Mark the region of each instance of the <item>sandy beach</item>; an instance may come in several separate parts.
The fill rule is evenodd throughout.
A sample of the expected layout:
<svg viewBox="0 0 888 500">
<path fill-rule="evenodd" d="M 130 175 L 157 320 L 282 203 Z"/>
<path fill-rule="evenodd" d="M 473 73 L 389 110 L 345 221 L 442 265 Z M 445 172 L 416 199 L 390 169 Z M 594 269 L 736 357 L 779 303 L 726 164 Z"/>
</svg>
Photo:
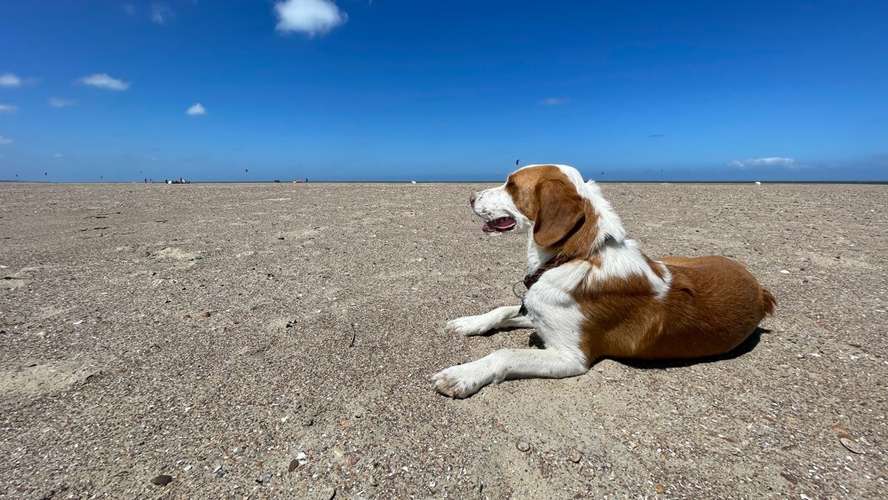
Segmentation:
<svg viewBox="0 0 888 500">
<path fill-rule="evenodd" d="M 425 497 L 490 498 L 659 497 L 668 498 L 877 498 L 888 489 L 888 215 L 888 186 L 858 185 L 603 184 L 603 191 L 648 256 L 722 254 L 741 260 L 778 297 L 778 314 L 761 324 L 767 331 L 740 356 L 709 363 L 641 366 L 603 360 L 585 375 L 571 379 L 514 381 L 488 387 L 472 398 L 456 402 L 436 394 L 427 378 L 439 369 L 486 355 L 500 347 L 527 347 L 531 331 L 524 330 L 466 339 L 442 332 L 445 320 L 517 302 L 511 288 L 524 274 L 525 236 L 483 234 L 466 201 L 478 184 L 280 184 L 104 185 L 0 184 L 0 498 L 388 498 Z"/>
</svg>

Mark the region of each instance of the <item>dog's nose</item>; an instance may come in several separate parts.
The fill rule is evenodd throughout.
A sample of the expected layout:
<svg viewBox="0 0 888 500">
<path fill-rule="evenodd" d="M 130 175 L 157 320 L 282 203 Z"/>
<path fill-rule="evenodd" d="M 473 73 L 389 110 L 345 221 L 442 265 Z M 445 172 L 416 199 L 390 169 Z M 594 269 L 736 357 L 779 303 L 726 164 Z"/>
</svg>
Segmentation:
<svg viewBox="0 0 888 500">
<path fill-rule="evenodd" d="M 474 208 L 475 200 L 476 202 L 476 197 L 474 193 L 472 194 L 471 194 L 469 199 L 470 207 Z"/>
</svg>

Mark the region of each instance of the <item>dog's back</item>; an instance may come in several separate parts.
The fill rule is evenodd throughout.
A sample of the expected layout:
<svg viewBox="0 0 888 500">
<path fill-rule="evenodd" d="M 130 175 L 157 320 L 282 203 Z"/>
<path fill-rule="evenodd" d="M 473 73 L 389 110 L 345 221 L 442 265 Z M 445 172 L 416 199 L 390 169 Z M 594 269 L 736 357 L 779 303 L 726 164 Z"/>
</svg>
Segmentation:
<svg viewBox="0 0 888 500">
<path fill-rule="evenodd" d="M 641 358 L 687 358 L 711 356 L 726 353 L 738 346 L 752 334 L 765 315 L 773 313 L 776 302 L 772 294 L 761 286 L 742 264 L 728 258 L 718 256 L 692 257 L 668 257 L 661 259 L 672 274 L 672 282 L 669 293 L 663 303 L 663 309 L 661 330 L 652 343 L 636 355 Z"/>
</svg>

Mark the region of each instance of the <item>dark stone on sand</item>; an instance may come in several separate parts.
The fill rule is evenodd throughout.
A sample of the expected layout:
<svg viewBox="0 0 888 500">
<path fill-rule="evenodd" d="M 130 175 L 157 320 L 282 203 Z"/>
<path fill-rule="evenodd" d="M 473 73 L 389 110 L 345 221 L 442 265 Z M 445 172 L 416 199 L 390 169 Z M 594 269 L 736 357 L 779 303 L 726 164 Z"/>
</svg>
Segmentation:
<svg viewBox="0 0 888 500">
<path fill-rule="evenodd" d="M 165 486 L 172 482 L 173 480 L 172 476 L 165 474 L 161 474 L 151 479 L 151 483 L 158 486 Z"/>
</svg>

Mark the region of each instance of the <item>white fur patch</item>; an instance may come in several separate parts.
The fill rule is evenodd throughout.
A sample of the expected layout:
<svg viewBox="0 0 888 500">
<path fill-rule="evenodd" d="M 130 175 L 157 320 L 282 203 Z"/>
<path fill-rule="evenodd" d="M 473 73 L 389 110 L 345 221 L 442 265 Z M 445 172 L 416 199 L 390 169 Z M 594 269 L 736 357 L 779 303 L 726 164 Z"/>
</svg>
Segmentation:
<svg viewBox="0 0 888 500">
<path fill-rule="evenodd" d="M 594 288 L 597 282 L 601 282 L 611 279 L 620 279 L 638 275 L 645 276 L 651 285 L 655 296 L 659 299 L 664 298 L 669 290 L 671 276 L 667 269 L 664 277 L 669 276 L 670 280 L 661 279 L 650 266 L 638 248 L 637 244 L 634 240 L 628 239 L 622 243 L 607 245 L 599 251 L 601 262 L 600 267 L 593 267 L 588 275 L 585 283 L 587 287 Z"/>
<path fill-rule="evenodd" d="M 552 258 L 552 254 L 545 249 L 536 244 L 533 236 L 532 223 L 527 246 L 527 273 L 528 275 L 532 274 L 544 263 Z"/>
<path fill-rule="evenodd" d="M 590 265 L 587 261 L 566 264 L 545 272 L 524 298 L 528 313 L 526 317 L 512 317 L 504 321 L 521 321 L 533 325 L 546 345 L 546 349 L 502 349 L 475 361 L 451 367 L 441 371 L 431 377 L 437 391 L 450 397 L 461 398 L 470 396 L 486 385 L 508 379 L 535 377 L 559 378 L 579 375 L 587 371 L 587 362 L 580 348 L 581 325 L 584 319 L 578 305 L 570 293 L 588 272 Z M 513 314 L 514 308 L 498 308 L 484 315 L 459 319 L 448 323 L 465 331 L 477 331 Z"/>
<path fill-rule="evenodd" d="M 448 321 L 445 327 L 445 331 L 466 336 L 480 335 L 498 328 L 531 328 L 532 325 L 528 319 L 520 315 L 520 306 L 504 306 L 495 309 L 484 314 L 472 316 L 467 316 Z"/>
<path fill-rule="evenodd" d="M 541 275 L 536 284 L 532 286 L 526 295 L 524 301 L 528 314 L 536 327 L 540 336 L 548 348 L 552 348 L 562 351 L 578 362 L 585 364 L 585 357 L 579 349 L 581 329 L 584 317 L 572 293 L 589 273 L 592 266 L 588 261 L 578 261 L 566 264 L 547 271 Z"/>
<path fill-rule="evenodd" d="M 503 217 L 512 217 L 516 222 L 516 228 L 512 231 L 520 231 L 533 225 L 531 221 L 516 207 L 512 198 L 503 184 L 503 185 L 481 191 L 476 194 L 475 201 L 473 207 L 474 212 L 483 219 L 488 221 Z"/>
<path fill-rule="evenodd" d="M 668 293 L 671 288 L 672 281 L 672 277 L 671 272 L 666 265 L 662 262 L 658 261 L 653 261 L 659 266 L 661 273 L 662 277 L 661 281 L 665 284 L 665 291 L 658 293 L 658 298 L 662 300 Z"/>
</svg>

